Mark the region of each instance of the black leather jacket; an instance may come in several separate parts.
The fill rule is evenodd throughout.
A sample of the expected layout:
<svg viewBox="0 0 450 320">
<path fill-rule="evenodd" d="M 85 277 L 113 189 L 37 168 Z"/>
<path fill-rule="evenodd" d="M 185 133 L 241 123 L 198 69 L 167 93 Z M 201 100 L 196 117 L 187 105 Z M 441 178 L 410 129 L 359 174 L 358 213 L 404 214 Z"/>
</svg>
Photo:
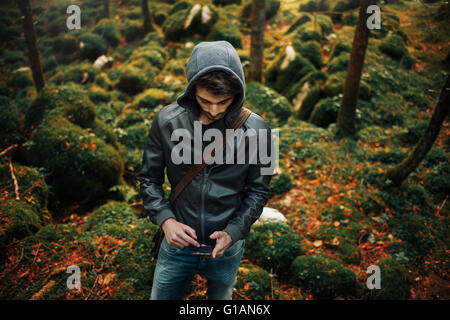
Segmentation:
<svg viewBox="0 0 450 320">
<path fill-rule="evenodd" d="M 215 121 L 211 127 L 228 126 L 241 110 L 245 97 L 245 81 L 243 69 L 237 52 L 228 41 L 214 41 L 212 42 L 202 42 L 195 46 L 187 65 L 188 86 L 185 92 L 177 98 L 177 103 L 166 106 L 160 110 L 154 119 L 147 140 L 143 157 L 143 166 L 138 176 L 140 183 L 140 193 L 145 210 L 153 223 L 161 226 L 166 219 L 173 218 L 195 229 L 199 243 L 215 244 L 208 236 L 215 231 L 225 231 L 230 235 L 233 245 L 237 240 L 245 239 L 252 225 L 260 216 L 270 196 L 269 183 L 273 175 L 261 175 L 260 167 L 270 167 L 259 162 L 255 164 L 246 163 L 242 164 L 211 164 L 206 166 L 181 193 L 172 206 L 164 196 L 162 186 L 164 179 L 164 169 L 167 168 L 167 176 L 173 189 L 193 164 L 175 165 L 171 159 L 171 150 L 179 141 L 171 141 L 171 134 L 175 129 L 184 128 L 194 137 L 194 120 L 198 120 L 198 105 L 193 94 L 193 82 L 200 76 L 210 71 L 220 69 L 238 76 L 241 83 L 241 94 L 237 95 L 221 121 Z M 253 112 L 241 128 L 245 131 L 249 129 L 266 129 L 270 136 L 270 128 L 263 118 Z M 247 158 L 249 148 L 247 138 L 245 147 Z M 269 138 L 267 149 L 272 151 Z M 227 153 L 224 149 L 224 160 Z M 235 157 L 237 152 L 235 145 Z"/>
</svg>

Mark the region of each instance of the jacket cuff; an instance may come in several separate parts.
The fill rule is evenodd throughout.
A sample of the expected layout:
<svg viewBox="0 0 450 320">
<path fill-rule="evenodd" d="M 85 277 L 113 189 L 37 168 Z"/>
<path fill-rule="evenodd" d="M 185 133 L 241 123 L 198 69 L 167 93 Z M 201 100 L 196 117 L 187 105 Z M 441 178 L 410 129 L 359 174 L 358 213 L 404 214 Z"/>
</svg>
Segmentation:
<svg viewBox="0 0 450 320">
<path fill-rule="evenodd" d="M 223 231 L 228 233 L 231 238 L 232 242 L 231 246 L 232 245 L 241 238 L 241 233 L 239 229 L 236 225 L 230 224 L 229 223 Z"/>
<path fill-rule="evenodd" d="M 155 216 L 155 221 L 158 226 L 161 227 L 164 221 L 170 218 L 172 218 L 176 220 L 176 218 L 171 209 L 163 209 L 159 214 Z"/>
</svg>

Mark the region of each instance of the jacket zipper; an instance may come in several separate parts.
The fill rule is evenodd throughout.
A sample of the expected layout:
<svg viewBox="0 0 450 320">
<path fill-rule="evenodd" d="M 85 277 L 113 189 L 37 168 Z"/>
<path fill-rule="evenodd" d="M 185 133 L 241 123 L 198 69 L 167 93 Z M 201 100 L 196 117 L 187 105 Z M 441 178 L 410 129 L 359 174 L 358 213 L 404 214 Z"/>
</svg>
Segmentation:
<svg viewBox="0 0 450 320">
<path fill-rule="evenodd" d="M 204 209 L 205 193 L 205 189 L 207 182 L 207 178 L 209 174 L 207 170 L 207 167 L 205 167 L 205 171 L 203 175 L 202 187 L 201 200 L 200 220 L 202 237 L 203 243 L 205 243 L 206 237 L 205 232 Z"/>
</svg>

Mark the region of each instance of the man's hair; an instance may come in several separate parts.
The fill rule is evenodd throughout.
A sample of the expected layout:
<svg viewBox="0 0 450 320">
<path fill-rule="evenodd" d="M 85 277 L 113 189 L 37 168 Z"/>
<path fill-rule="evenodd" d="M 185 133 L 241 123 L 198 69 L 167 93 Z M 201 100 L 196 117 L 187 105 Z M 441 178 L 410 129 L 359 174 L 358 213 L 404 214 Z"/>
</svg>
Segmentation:
<svg viewBox="0 0 450 320">
<path fill-rule="evenodd" d="M 208 91 L 215 95 L 238 95 L 241 91 L 241 87 L 238 78 L 234 75 L 232 75 L 221 70 L 216 70 L 205 74 L 195 81 L 195 85 L 204 88 Z"/>
</svg>

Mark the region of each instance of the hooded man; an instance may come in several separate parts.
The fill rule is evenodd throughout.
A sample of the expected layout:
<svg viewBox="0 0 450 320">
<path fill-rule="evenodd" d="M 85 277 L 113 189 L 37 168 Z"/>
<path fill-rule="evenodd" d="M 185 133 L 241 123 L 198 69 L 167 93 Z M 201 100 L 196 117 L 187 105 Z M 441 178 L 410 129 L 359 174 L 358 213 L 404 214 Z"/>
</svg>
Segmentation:
<svg viewBox="0 0 450 320">
<path fill-rule="evenodd" d="M 164 236 L 158 256 L 150 300 L 178 300 L 184 297 L 186 288 L 196 273 L 207 279 L 207 299 L 231 300 L 238 270 L 243 253 L 245 239 L 253 223 L 259 218 L 271 194 L 269 185 L 272 175 L 263 175 L 261 169 L 264 165 L 260 161 L 244 163 L 214 162 L 205 166 L 184 189 L 172 205 L 164 196 L 162 185 L 164 181 L 164 169 L 167 168 L 167 177 L 173 189 L 190 168 L 193 162 L 174 164 L 174 149 L 179 142 L 174 137 L 180 132 L 189 136 L 193 140 L 184 145 L 195 146 L 187 152 L 192 156 L 199 147 L 203 151 L 208 144 L 203 140 L 199 143 L 194 139 L 196 130 L 201 128 L 202 134 L 212 128 L 220 130 L 228 129 L 241 110 L 245 100 L 245 77 L 240 59 L 234 47 L 227 41 L 199 42 L 194 48 L 186 67 L 188 86 L 184 93 L 177 98 L 177 103 L 166 106 L 154 118 L 148 137 L 143 158 L 143 167 L 138 176 L 143 206 L 151 221 L 162 228 Z M 257 132 L 266 132 L 267 151 L 272 149 L 270 128 L 263 118 L 252 112 L 240 129 L 246 132 L 256 132 L 259 140 L 263 134 Z M 197 250 L 210 245 L 212 253 L 210 257 L 192 254 Z M 244 138 L 243 146 L 247 155 L 250 143 Z M 234 156 L 238 153 L 235 145 Z M 223 149 L 224 159 L 227 153 Z"/>
</svg>

